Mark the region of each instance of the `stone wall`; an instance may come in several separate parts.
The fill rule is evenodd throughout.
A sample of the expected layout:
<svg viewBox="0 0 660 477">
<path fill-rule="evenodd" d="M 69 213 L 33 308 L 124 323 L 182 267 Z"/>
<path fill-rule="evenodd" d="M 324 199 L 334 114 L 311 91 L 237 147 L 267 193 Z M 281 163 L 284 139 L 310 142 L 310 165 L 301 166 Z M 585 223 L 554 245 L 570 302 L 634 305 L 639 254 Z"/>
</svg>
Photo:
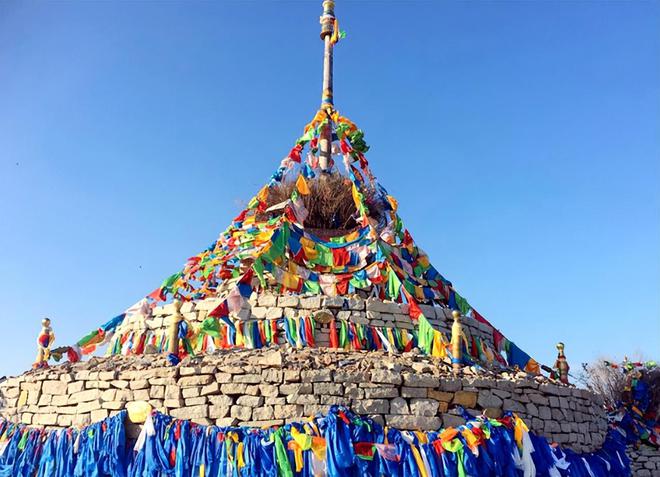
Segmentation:
<svg viewBox="0 0 660 477">
<path fill-rule="evenodd" d="M 319 310 L 328 310 L 337 318 L 360 324 L 367 324 L 378 327 L 388 327 L 412 330 L 416 327 L 408 315 L 408 305 L 384 301 L 374 298 L 364 299 L 356 295 L 350 298 L 336 297 L 293 295 L 278 296 L 270 294 L 259 295 L 255 293 L 233 317 L 242 320 L 274 319 L 283 317 L 312 316 Z M 135 317 L 129 320 L 120 328 L 119 333 L 126 329 L 164 331 L 169 326 L 174 309 L 172 304 L 154 308 L 152 317 L 146 321 Z M 195 302 L 187 302 L 182 305 L 181 312 L 184 318 L 193 323 L 202 321 L 207 318 L 209 312 L 220 304 L 220 299 L 212 298 Z M 453 320 L 450 309 L 437 306 L 420 305 L 421 310 L 434 327 L 450 338 L 450 330 Z M 463 329 L 468 337 L 475 336 L 485 341 L 493 348 L 492 328 L 469 317 L 462 317 Z M 329 326 L 317 322 L 316 331 L 316 339 L 319 346 L 327 346 L 329 342 Z"/>
<path fill-rule="evenodd" d="M 462 424 L 456 406 L 461 405 L 475 414 L 485 410 L 488 416 L 498 417 L 506 410 L 516 411 L 534 431 L 577 450 L 589 450 L 600 447 L 606 431 L 606 419 L 598 400 L 587 391 L 557 384 L 541 377 L 533 377 L 521 372 L 496 374 L 490 371 L 464 368 L 464 377 L 455 378 L 444 361 L 413 353 L 391 355 L 381 352 L 350 352 L 327 349 L 308 349 L 273 348 L 266 350 L 230 350 L 195 358 L 186 358 L 179 367 L 169 367 L 161 355 L 97 358 L 81 363 L 70 363 L 44 370 L 31 371 L 0 383 L 0 415 L 27 424 L 55 427 L 86 424 L 116 413 L 131 401 L 148 401 L 154 408 L 177 417 L 205 424 L 268 426 L 283 424 L 325 411 L 331 404 L 346 404 L 358 413 L 368 415 L 382 423 L 403 429 L 434 429 Z"/>
<path fill-rule="evenodd" d="M 654 449 L 643 444 L 639 449 L 629 448 L 628 450 L 628 454 L 631 459 L 631 463 L 632 475 L 635 477 L 656 477 L 660 476 L 660 449 Z"/>
</svg>

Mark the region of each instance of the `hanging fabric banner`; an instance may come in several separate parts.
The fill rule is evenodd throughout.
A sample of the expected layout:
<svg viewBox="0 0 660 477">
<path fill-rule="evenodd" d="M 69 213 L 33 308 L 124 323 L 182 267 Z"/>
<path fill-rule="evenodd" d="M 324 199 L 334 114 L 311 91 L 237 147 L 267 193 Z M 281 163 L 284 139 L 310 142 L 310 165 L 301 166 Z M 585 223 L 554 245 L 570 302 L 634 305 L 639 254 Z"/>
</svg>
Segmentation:
<svg viewBox="0 0 660 477">
<path fill-rule="evenodd" d="M 601 449 L 593 453 L 579 454 L 548 443 L 546 439 L 532 433 L 517 415 L 508 413 L 501 419 L 472 416 L 465 412 L 467 424 L 436 431 L 413 432 L 381 427 L 378 423 L 341 406 L 331 406 L 326 415 L 318 415 L 304 422 L 269 428 L 203 426 L 155 412 L 148 416 L 132 449 L 127 446 L 125 426 L 126 411 L 80 430 L 72 429 L 45 431 L 0 419 L 0 476 L 78 476 L 115 477 L 168 475 L 177 477 L 226 475 L 259 477 L 291 476 L 392 476 L 445 477 L 449 476 L 554 477 L 562 476 L 630 477 L 630 463 L 625 451 L 625 440 L 616 430 L 609 433 Z"/>
</svg>

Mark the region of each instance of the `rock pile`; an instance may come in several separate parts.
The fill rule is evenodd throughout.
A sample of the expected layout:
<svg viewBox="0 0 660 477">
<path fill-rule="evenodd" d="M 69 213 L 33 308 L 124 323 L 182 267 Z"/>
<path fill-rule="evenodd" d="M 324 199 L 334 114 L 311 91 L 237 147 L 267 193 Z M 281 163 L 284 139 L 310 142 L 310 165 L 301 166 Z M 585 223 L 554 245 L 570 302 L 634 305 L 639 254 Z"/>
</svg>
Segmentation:
<svg viewBox="0 0 660 477">
<path fill-rule="evenodd" d="M 632 461 L 631 463 L 632 475 L 636 477 L 655 477 L 660 476 L 660 450 L 652 448 L 643 444 L 637 449 L 630 447 L 628 450 L 628 455 Z"/>
<path fill-rule="evenodd" d="M 538 434 L 578 450 L 591 450 L 600 446 L 606 432 L 606 419 L 598 399 L 587 391 L 559 384 L 542 377 L 534 377 L 522 372 L 497 372 L 466 367 L 464 376 L 457 378 L 451 374 L 450 366 L 443 361 L 414 353 L 391 355 L 381 352 L 357 352 L 318 348 L 294 349 L 281 347 L 259 350 L 233 350 L 187 359 L 178 367 L 169 367 L 161 355 L 102 358 L 35 371 L 7 380 L 0 385 L 1 409 L 4 417 L 28 424 L 59 427 L 95 422 L 117 412 L 133 401 L 147 401 L 156 409 L 176 417 L 205 424 L 265 426 L 279 425 L 326 411 L 331 404 L 346 404 L 358 413 L 368 415 L 383 424 L 403 429 L 436 429 L 464 423 L 458 411 L 458 405 L 475 414 L 485 413 L 497 418 L 506 410 L 517 412 Z"/>
</svg>

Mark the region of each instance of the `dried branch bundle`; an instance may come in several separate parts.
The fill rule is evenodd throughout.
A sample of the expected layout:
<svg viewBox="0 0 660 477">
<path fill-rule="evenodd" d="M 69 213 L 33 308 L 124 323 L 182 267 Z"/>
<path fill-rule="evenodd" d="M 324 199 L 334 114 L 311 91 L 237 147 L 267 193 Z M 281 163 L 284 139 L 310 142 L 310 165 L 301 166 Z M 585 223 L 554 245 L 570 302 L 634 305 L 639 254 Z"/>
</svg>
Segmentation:
<svg viewBox="0 0 660 477">
<path fill-rule="evenodd" d="M 309 214 L 304 224 L 306 228 L 314 230 L 326 236 L 336 235 L 345 233 L 356 228 L 358 224 L 356 223 L 357 212 L 352 195 L 352 184 L 349 179 L 339 174 L 322 175 L 322 176 L 306 180 L 310 191 L 309 195 L 301 196 L 304 204 Z M 270 189 L 266 202 L 267 208 L 287 200 L 295 187 L 295 182 L 284 182 Z M 335 235 L 333 231 L 337 231 Z"/>
<path fill-rule="evenodd" d="M 592 364 L 582 363 L 582 372 L 579 378 L 580 383 L 592 391 L 603 396 L 607 406 L 611 408 L 616 408 L 618 402 L 630 400 L 630 396 L 625 391 L 627 376 L 623 373 L 621 369 L 615 369 L 607 365 L 604 360 L 599 360 Z M 650 402 L 649 409 L 653 412 L 660 412 L 660 368 L 656 367 L 649 370 L 643 370 L 641 379 L 645 381 L 650 389 Z"/>
</svg>

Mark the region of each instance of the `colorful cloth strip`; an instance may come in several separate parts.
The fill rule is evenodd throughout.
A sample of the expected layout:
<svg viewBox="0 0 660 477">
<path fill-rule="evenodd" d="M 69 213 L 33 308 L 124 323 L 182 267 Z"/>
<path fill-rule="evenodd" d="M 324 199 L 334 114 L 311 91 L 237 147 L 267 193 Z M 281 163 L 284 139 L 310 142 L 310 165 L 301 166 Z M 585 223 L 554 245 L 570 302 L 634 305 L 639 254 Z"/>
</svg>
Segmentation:
<svg viewBox="0 0 660 477">
<path fill-rule="evenodd" d="M 367 476 L 460 477 L 559 477 L 566 476 L 589 477 L 626 477 L 630 475 L 629 460 L 625 453 L 625 443 L 617 432 L 610 432 L 600 451 L 580 454 L 550 444 L 543 438 L 530 432 L 522 420 L 512 413 L 498 420 L 466 415 L 468 422 L 460 427 L 428 432 L 414 432 L 382 427 L 371 419 L 355 415 L 346 407 L 332 406 L 325 416 L 319 415 L 305 422 L 270 428 L 203 426 L 155 412 L 148 417 L 136 442 L 128 445 L 124 429 L 125 412 L 80 430 L 71 429 L 46 431 L 0 420 L 0 476 L 89 476 L 148 477 L 169 476 L 230 477 Z"/>
<path fill-rule="evenodd" d="M 241 348 L 246 349 L 259 349 L 285 343 L 297 348 L 316 347 L 316 323 L 312 317 L 300 317 L 243 321 L 237 320 L 228 324 L 214 318 L 207 319 L 198 327 L 189 327 L 186 337 L 189 348 L 182 342 L 178 355 L 179 360 L 189 354 L 193 355 L 206 353 L 221 349 Z M 349 350 L 360 350 L 398 352 L 406 352 L 419 345 L 417 332 L 396 328 L 371 326 L 337 319 L 329 322 L 331 339 L 328 347 Z M 168 350 L 168 332 L 164 330 L 157 331 L 146 330 L 142 331 L 130 331 L 114 336 L 107 350 L 107 355 L 140 355 L 146 352 L 164 353 Z M 435 332 L 433 348 L 429 354 L 439 357 L 448 356 L 446 336 L 439 332 Z"/>
</svg>

